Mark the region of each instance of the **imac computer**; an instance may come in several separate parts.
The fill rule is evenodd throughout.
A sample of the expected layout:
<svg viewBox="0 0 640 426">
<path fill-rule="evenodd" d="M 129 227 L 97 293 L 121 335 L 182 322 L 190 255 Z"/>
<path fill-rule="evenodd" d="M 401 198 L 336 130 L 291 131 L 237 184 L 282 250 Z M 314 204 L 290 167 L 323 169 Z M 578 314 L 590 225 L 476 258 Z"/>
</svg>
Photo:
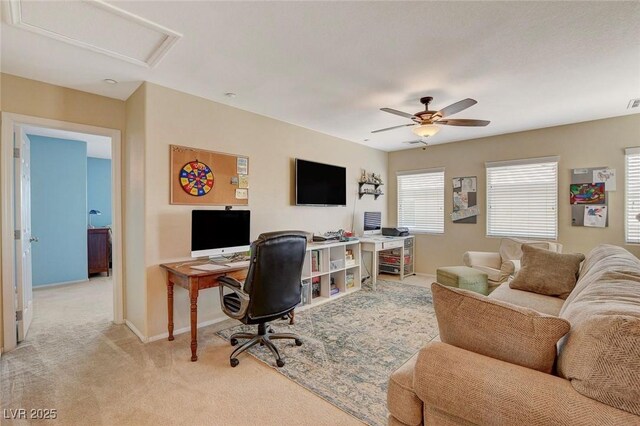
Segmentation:
<svg viewBox="0 0 640 426">
<path fill-rule="evenodd" d="M 246 210 L 192 210 L 191 246 L 191 257 L 210 256 L 225 256 L 231 254 L 245 252 L 250 249 L 250 211 Z"/>
<path fill-rule="evenodd" d="M 370 235 L 381 234 L 381 212 L 364 212 L 364 235 Z"/>
</svg>

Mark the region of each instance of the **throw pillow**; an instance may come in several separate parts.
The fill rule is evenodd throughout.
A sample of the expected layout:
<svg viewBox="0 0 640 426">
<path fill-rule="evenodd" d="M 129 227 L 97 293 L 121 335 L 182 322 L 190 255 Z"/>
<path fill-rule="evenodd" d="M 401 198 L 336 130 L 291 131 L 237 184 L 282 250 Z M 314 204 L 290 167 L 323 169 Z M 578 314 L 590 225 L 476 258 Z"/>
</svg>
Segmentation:
<svg viewBox="0 0 640 426">
<path fill-rule="evenodd" d="M 556 356 L 556 344 L 570 329 L 569 322 L 560 318 L 539 313 L 531 309 L 520 307 L 496 300 L 465 290 L 444 286 L 434 282 L 431 287 L 434 307 L 438 323 L 441 341 L 463 349 L 521 366 L 551 374 Z"/>
<path fill-rule="evenodd" d="M 562 254 L 524 244 L 522 248 L 523 253 L 520 270 L 509 284 L 510 288 L 566 299 L 576 285 L 580 264 L 586 258 L 582 253 L 570 254 Z"/>
</svg>

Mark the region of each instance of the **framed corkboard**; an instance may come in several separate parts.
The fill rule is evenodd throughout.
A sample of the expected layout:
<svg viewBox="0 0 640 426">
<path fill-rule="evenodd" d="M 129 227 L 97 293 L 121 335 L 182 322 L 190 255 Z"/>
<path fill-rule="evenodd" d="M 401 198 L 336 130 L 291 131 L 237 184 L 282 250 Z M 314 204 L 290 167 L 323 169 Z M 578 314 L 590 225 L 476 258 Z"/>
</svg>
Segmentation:
<svg viewBox="0 0 640 426">
<path fill-rule="evenodd" d="M 185 205 L 229 205 L 241 206 L 248 205 L 248 187 L 249 165 L 248 157 L 174 145 L 170 145 L 170 203 Z"/>
</svg>

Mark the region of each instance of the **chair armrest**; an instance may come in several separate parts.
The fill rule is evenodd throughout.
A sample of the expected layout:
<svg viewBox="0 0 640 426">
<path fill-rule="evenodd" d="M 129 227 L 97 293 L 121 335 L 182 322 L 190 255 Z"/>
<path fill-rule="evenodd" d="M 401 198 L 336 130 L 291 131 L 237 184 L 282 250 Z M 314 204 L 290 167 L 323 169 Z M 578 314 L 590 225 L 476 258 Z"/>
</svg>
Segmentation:
<svg viewBox="0 0 640 426">
<path fill-rule="evenodd" d="M 444 343 L 433 342 L 428 344 L 420 351 L 414 373 L 414 385 L 417 396 L 424 402 L 425 415 L 424 424 L 430 424 L 429 413 L 441 417 L 443 412 L 446 418 L 462 423 L 501 425 L 525 424 L 530 425 L 549 425 L 638 424 L 638 416 L 591 399 L 576 392 L 568 380 L 464 350 Z"/>
<path fill-rule="evenodd" d="M 513 276 L 517 274 L 521 267 L 521 260 L 505 260 L 502 264 L 500 269 L 501 271 L 501 277 L 503 280 L 509 277 L 509 276 Z"/>
<path fill-rule="evenodd" d="M 496 252 L 487 252 L 469 251 L 464 254 L 463 259 L 464 264 L 469 267 L 478 266 L 484 266 L 499 270 L 501 269 L 502 260 L 500 254 Z"/>
<path fill-rule="evenodd" d="M 221 308 L 226 315 L 235 319 L 242 319 L 245 315 L 250 301 L 249 295 L 242 290 L 242 283 L 232 277 L 225 276 L 218 278 Z M 225 288 L 229 289 L 238 296 L 240 303 L 240 307 L 238 311 L 232 311 L 225 306 L 224 301 L 224 290 Z"/>
</svg>

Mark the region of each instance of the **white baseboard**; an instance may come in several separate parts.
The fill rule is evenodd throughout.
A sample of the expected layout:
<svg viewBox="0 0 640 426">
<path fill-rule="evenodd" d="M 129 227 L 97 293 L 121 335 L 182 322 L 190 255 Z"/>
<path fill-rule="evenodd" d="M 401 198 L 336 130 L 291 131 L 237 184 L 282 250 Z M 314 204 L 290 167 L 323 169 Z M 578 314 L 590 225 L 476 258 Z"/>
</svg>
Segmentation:
<svg viewBox="0 0 640 426">
<path fill-rule="evenodd" d="M 225 316 L 225 317 L 210 320 L 198 323 L 197 328 L 201 328 L 218 323 L 228 320 L 230 318 Z M 168 331 L 163 333 L 149 337 L 146 342 L 151 342 L 169 338 L 168 337 Z M 174 330 L 174 336 L 183 333 L 190 332 L 191 328 L 192 327 L 189 326 Z"/>
<path fill-rule="evenodd" d="M 90 279 L 86 278 L 88 279 L 79 280 L 67 281 L 66 282 L 52 283 L 43 285 L 33 286 L 32 289 L 35 290 L 47 288 L 52 287 L 67 285 L 85 282 L 86 282 Z"/>
<path fill-rule="evenodd" d="M 125 323 L 130 330 L 144 343 L 147 343 L 149 340 L 139 331 L 135 325 L 128 320 L 125 319 L 124 323 Z"/>
</svg>

